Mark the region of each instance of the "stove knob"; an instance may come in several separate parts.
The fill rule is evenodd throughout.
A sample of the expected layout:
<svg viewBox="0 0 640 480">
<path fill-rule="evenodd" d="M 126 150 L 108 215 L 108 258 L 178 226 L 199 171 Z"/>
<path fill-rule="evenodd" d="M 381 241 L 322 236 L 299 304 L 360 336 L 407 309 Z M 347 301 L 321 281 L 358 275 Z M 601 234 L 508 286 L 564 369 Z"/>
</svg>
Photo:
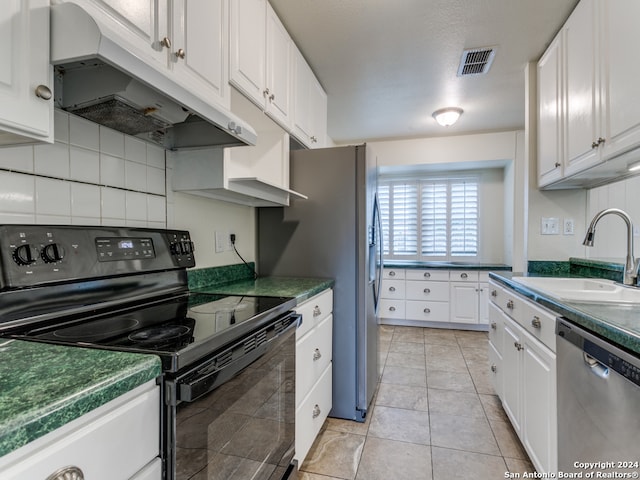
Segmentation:
<svg viewBox="0 0 640 480">
<path fill-rule="evenodd" d="M 170 242 L 170 251 L 172 255 L 178 255 L 181 253 L 180 250 L 180 243 L 176 242 L 172 242 L 171 244 Z"/>
<path fill-rule="evenodd" d="M 193 243 L 190 241 L 185 241 L 181 242 L 181 249 L 184 254 L 189 254 L 193 252 Z"/>
<path fill-rule="evenodd" d="M 45 246 L 42 250 L 41 255 L 42 259 L 47 263 L 54 263 L 59 261 L 64 258 L 64 249 L 60 245 L 53 243 L 54 244 L 49 244 Z"/>
<path fill-rule="evenodd" d="M 22 245 L 16 248 L 13 253 L 13 259 L 18 265 L 25 266 L 32 264 L 36 261 L 35 260 L 32 247 L 28 244 Z"/>
</svg>

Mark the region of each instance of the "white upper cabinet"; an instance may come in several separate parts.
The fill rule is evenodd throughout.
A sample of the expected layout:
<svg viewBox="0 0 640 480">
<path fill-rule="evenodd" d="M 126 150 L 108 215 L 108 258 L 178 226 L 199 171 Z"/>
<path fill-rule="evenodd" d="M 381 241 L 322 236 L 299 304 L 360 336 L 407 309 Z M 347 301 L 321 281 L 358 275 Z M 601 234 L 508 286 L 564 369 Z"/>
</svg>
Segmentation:
<svg viewBox="0 0 640 480">
<path fill-rule="evenodd" d="M 288 33 L 270 5 L 266 0 L 235 0 L 231 2 L 230 25 L 230 82 L 286 130 L 291 131 L 292 60 L 291 53 L 294 45 Z"/>
<path fill-rule="evenodd" d="M 214 100 L 228 108 L 230 103 L 227 64 L 228 66 L 228 0 L 184 0 L 173 2 L 173 45 L 169 60 L 175 74 L 180 77 L 183 84 L 193 86 L 194 90 L 203 92 L 207 100 Z"/>
<path fill-rule="evenodd" d="M 228 46 L 228 0 L 209 0 L 205 1 L 187 0 L 140 0 L 133 2 L 125 0 L 70 0 L 81 6 L 98 21 L 113 32 L 121 44 L 164 74 L 172 76 L 179 83 L 206 102 L 230 107 L 227 64 Z"/>
<path fill-rule="evenodd" d="M 293 87 L 294 95 L 293 104 L 294 108 L 293 121 L 293 135 L 306 146 L 310 148 L 321 148 L 326 146 L 327 100 L 326 94 L 299 50 L 294 47 L 293 58 Z"/>
<path fill-rule="evenodd" d="M 49 0 L 10 0 L 3 2 L 0 12 L 0 40 L 3 46 L 2 53 L 3 59 L 0 71 L 0 145 L 27 143 L 35 141 L 53 142 L 53 89 L 52 70 L 49 63 Z"/>
<path fill-rule="evenodd" d="M 636 88 L 634 80 L 640 75 L 640 64 L 634 60 L 640 35 L 633 22 L 640 16 L 640 2 L 632 0 L 581 0 L 538 64 L 538 120 L 538 170 L 540 187 L 553 188 L 591 186 L 607 181 L 613 181 L 626 171 L 628 159 L 623 154 L 640 146 L 640 90 Z"/>
</svg>

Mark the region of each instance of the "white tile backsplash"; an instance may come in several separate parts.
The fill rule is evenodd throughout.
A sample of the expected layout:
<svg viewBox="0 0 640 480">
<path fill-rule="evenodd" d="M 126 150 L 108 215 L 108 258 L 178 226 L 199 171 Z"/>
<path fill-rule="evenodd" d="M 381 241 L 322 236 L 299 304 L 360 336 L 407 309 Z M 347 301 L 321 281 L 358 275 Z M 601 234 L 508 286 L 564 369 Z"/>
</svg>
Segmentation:
<svg viewBox="0 0 640 480">
<path fill-rule="evenodd" d="M 55 144 L 0 148 L 0 223 L 57 224 L 131 226 L 166 228 L 168 214 L 165 161 L 165 150 L 159 146 L 96 124 L 63 111 L 55 110 Z"/>
<path fill-rule="evenodd" d="M 35 214 L 35 176 L 10 172 L 0 171 L 0 212 L 14 214 Z"/>
</svg>

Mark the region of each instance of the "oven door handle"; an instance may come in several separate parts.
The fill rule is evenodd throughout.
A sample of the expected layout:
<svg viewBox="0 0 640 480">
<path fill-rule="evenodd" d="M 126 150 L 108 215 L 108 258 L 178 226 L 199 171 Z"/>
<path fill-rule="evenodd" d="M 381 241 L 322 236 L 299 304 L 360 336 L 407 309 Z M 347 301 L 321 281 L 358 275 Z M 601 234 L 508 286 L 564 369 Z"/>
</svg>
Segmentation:
<svg viewBox="0 0 640 480">
<path fill-rule="evenodd" d="M 276 321 L 266 328 L 268 340 L 248 352 L 244 352 L 245 338 L 236 343 L 232 348 L 234 353 L 238 358 L 217 369 L 209 369 L 202 367 L 195 371 L 176 381 L 178 387 L 177 392 L 179 401 L 192 402 L 212 391 L 225 383 L 234 377 L 247 367 L 265 354 L 281 345 L 289 336 L 294 334 L 301 318 L 300 314 L 290 313 L 291 322 L 285 328 L 277 332 L 275 328 Z"/>
</svg>

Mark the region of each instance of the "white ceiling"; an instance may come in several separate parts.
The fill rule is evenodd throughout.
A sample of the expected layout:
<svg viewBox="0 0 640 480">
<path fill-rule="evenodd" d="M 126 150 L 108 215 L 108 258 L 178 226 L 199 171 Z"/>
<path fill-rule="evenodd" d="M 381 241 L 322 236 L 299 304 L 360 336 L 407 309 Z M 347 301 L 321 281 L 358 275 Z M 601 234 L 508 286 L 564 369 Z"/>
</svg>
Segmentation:
<svg viewBox="0 0 640 480">
<path fill-rule="evenodd" d="M 376 139 L 418 137 L 518 129 L 524 127 L 524 68 L 527 62 L 538 59 L 579 0 L 269 0 L 328 94 L 328 134 L 337 143 L 350 143 Z M 456 77 L 463 49 L 496 45 L 497 51 L 491 70 L 484 76 Z M 431 115 L 434 110 L 449 106 L 459 106 L 465 110 L 457 125 L 445 128 L 437 125 Z"/>
</svg>

